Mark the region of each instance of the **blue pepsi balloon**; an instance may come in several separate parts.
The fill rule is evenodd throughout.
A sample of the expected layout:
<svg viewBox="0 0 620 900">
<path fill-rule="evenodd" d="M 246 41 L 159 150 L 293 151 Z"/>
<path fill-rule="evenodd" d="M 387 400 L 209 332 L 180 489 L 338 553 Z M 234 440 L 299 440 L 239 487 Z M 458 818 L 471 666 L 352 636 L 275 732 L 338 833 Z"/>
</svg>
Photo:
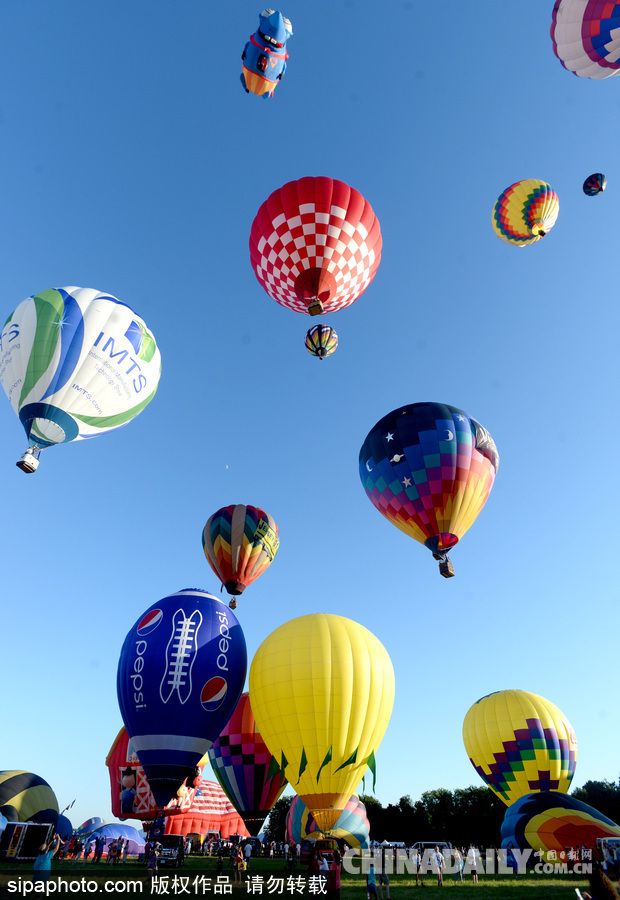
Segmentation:
<svg viewBox="0 0 620 900">
<path fill-rule="evenodd" d="M 117 693 L 122 718 L 134 749 L 145 772 L 157 805 L 165 806 L 176 793 L 185 780 L 193 777 L 194 769 L 228 722 L 243 690 L 247 666 L 246 643 L 240 624 L 228 606 L 220 599 L 202 590 L 187 589 L 166 597 L 145 611 L 128 633 L 121 650 L 117 678 Z"/>
</svg>

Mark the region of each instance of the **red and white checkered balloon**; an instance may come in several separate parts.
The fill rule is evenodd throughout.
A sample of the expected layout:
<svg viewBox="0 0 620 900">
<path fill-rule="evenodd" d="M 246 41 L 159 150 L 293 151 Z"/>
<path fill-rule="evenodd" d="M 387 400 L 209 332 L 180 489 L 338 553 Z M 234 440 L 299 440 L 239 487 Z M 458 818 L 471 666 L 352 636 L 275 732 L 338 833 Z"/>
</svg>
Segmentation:
<svg viewBox="0 0 620 900">
<path fill-rule="evenodd" d="M 250 238 L 250 257 L 256 276 L 268 294 L 280 304 L 298 312 L 308 314 L 308 305 L 319 299 L 324 313 L 336 311 L 353 303 L 371 283 L 380 261 L 382 242 L 379 222 L 371 206 L 358 191 L 343 182 L 325 177 L 306 177 L 289 183 L 272 193 L 260 208 L 253 223 Z"/>
</svg>

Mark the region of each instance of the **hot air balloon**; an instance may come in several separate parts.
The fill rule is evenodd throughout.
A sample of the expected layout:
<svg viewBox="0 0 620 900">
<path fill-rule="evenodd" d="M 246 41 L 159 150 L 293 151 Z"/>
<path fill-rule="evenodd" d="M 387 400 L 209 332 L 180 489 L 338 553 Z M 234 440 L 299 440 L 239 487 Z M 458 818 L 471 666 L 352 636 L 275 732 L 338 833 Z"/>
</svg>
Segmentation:
<svg viewBox="0 0 620 900">
<path fill-rule="evenodd" d="M 498 237 L 507 244 L 523 247 L 539 240 L 546 235 L 556 222 L 559 210 L 559 201 L 557 195 L 547 183 L 536 179 L 526 179 L 513 184 L 502 192 L 498 198 L 493 209 L 492 218 L 493 229 Z"/>
<path fill-rule="evenodd" d="M 293 35 L 291 21 L 275 9 L 267 8 L 259 15 L 259 27 L 246 44 L 242 54 L 243 66 L 242 73 L 240 77 L 242 85 L 246 92 L 261 96 L 265 99 L 271 98 L 278 83 L 283 77 L 286 71 L 288 56 L 286 49 L 286 42 Z"/>
<path fill-rule="evenodd" d="M 356 794 L 353 794 L 335 824 L 330 835 L 338 840 L 343 840 L 351 847 L 365 849 L 369 847 L 369 838 L 370 826 L 366 812 L 366 807 Z M 292 801 L 286 821 L 286 834 L 288 841 L 298 843 L 307 838 L 314 839 L 320 838 L 322 834 L 314 818 L 298 795 Z"/>
<path fill-rule="evenodd" d="M 242 818 L 251 835 L 257 836 L 266 817 L 286 786 L 287 781 L 281 774 L 278 762 L 272 756 L 256 727 L 248 693 L 243 693 L 231 718 L 208 752 L 209 761 L 222 788 Z"/>
<path fill-rule="evenodd" d="M 583 182 L 583 192 L 588 196 L 595 196 L 601 193 L 605 190 L 607 183 L 606 177 L 601 173 L 593 173 Z"/>
<path fill-rule="evenodd" d="M 598 838 L 620 837 L 620 827 L 593 807 L 570 796 L 552 791 L 544 791 L 528 794 L 519 798 L 507 809 L 501 829 L 502 847 L 512 846 L 524 850 L 542 850 L 544 856 L 551 851 L 563 853 L 566 848 L 584 846 L 595 849 Z"/>
<path fill-rule="evenodd" d="M 309 809 L 322 832 L 330 832 L 344 810 L 354 789 L 361 781 L 368 768 L 375 774 L 375 755 L 390 718 L 394 697 L 394 672 L 387 651 L 371 632 L 351 620 L 331 614 L 313 614 L 294 619 L 281 626 L 265 639 L 255 654 L 250 671 L 249 690 L 252 709 L 261 735 L 294 789 Z"/>
<path fill-rule="evenodd" d="M 157 805 L 163 808 L 188 779 L 193 783 L 197 765 L 227 722 L 239 699 L 245 680 L 247 659 L 245 639 L 241 628 L 234 615 L 221 600 L 201 590 L 187 589 L 164 598 L 147 609 L 127 634 L 120 655 L 117 678 L 117 692 L 122 717 L 134 749 L 145 772 Z"/>
<path fill-rule="evenodd" d="M 336 350 L 338 343 L 338 336 L 334 329 L 329 326 L 322 324 L 317 324 L 309 329 L 305 338 L 305 344 L 306 348 L 312 355 L 317 357 L 321 360 L 329 356 Z"/>
<path fill-rule="evenodd" d="M 207 561 L 230 595 L 239 595 L 268 568 L 275 556 L 279 546 L 279 535 L 278 528 L 273 518 L 262 509 L 248 505 L 238 504 L 221 508 L 209 518 L 203 530 L 202 545 Z"/>
<path fill-rule="evenodd" d="M 463 738 L 470 761 L 485 783 L 508 805 L 527 794 L 544 791 L 567 792 L 575 771 L 577 752 L 577 739 L 570 723 L 558 707 L 541 696 L 522 690 L 503 690 L 481 698 L 469 710 L 463 723 Z"/>
<path fill-rule="evenodd" d="M 382 243 L 379 223 L 370 205 L 357 190 L 340 181 L 325 177 L 307 177 L 288 183 L 272 193 L 260 208 L 252 225 L 250 239 L 251 263 L 257 278 L 267 293 L 280 304 L 298 312 L 313 315 L 333 312 L 351 304 L 363 293 L 373 279 L 380 261 Z"/>
<path fill-rule="evenodd" d="M 54 792 L 48 783 L 41 777 L 31 772 L 23 770 L 5 770 L 0 772 L 0 813 L 10 822 L 24 822 L 51 823 L 56 825 L 59 815 L 58 803 Z"/>
<path fill-rule="evenodd" d="M 6 320 L 0 341 L 0 381 L 29 438 L 30 447 L 16 464 L 28 474 L 37 470 L 41 450 L 54 445 L 89 438 L 119 428 L 139 414 L 154 397 L 160 377 L 161 359 L 155 340 L 142 319 L 127 306 L 111 295 L 84 288 L 67 287 L 43 291 L 23 301 Z"/>
<path fill-rule="evenodd" d="M 617 75 L 620 70 L 620 12 L 617 3 L 600 0 L 556 0 L 552 15 L 551 36 L 554 52 L 564 67 L 578 76 L 598 80 Z"/>
<path fill-rule="evenodd" d="M 362 446 L 359 457 L 360 478 L 370 501 L 396 527 L 428 548 L 440 562 L 440 572 L 446 577 L 453 575 L 453 567 L 446 554 L 461 538 L 477 518 L 489 495 L 499 464 L 499 458 L 494 441 L 487 430 L 461 410 L 444 404 L 427 402 L 407 405 L 388 414 L 371 429 Z"/>
</svg>

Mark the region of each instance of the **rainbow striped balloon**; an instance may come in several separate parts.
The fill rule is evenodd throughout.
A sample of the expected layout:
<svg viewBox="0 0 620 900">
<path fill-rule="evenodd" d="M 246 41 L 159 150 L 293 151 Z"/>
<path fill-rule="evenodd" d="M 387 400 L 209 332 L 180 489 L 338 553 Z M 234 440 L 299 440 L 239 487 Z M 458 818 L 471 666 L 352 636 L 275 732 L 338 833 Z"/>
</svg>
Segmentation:
<svg viewBox="0 0 620 900">
<path fill-rule="evenodd" d="M 620 837 L 620 827 L 594 808 L 568 795 L 552 791 L 534 793 L 523 796 L 510 806 L 506 812 L 501 830 L 502 847 L 508 847 L 511 843 L 514 848 L 541 850 L 545 858 L 550 853 L 584 845 L 588 848 L 594 848 L 598 838 Z"/>
<path fill-rule="evenodd" d="M 500 239 L 509 245 L 524 246 L 534 243 L 546 235 L 556 222 L 559 211 L 559 199 L 548 183 L 535 179 L 526 179 L 513 184 L 501 193 L 494 206 L 492 216 L 493 230 Z"/>
<path fill-rule="evenodd" d="M 221 508 L 209 518 L 203 530 L 202 539 L 203 550 L 209 564 L 229 594 L 239 595 L 268 568 L 275 556 L 279 545 L 279 535 L 278 528 L 273 518 L 260 508 L 238 504 Z"/>
<path fill-rule="evenodd" d="M 330 837 L 343 840 L 352 848 L 358 847 L 365 849 L 369 847 L 369 839 L 370 825 L 366 812 L 366 807 L 355 793 L 350 798 L 330 833 Z M 288 841 L 297 843 L 306 838 L 320 838 L 322 833 L 314 817 L 298 795 L 292 801 L 286 821 L 286 833 Z"/>
</svg>

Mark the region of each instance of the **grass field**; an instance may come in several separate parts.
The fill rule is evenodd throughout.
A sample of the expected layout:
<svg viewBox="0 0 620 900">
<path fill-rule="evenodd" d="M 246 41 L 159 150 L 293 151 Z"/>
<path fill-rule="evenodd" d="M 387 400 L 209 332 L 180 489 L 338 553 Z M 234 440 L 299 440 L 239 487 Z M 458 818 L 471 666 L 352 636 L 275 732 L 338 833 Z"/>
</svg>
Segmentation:
<svg viewBox="0 0 620 900">
<path fill-rule="evenodd" d="M 216 864 L 214 858 L 190 857 L 180 869 L 160 868 L 157 881 L 152 892 L 147 879 L 145 866 L 133 860 L 113 866 L 105 864 L 53 862 L 49 887 L 51 896 L 57 897 L 128 896 L 210 897 L 232 893 L 238 900 L 243 896 L 258 895 L 266 898 L 289 897 L 305 897 L 320 900 L 321 895 L 311 891 L 304 872 L 299 870 L 292 874 L 290 882 L 281 859 L 254 859 L 243 884 L 234 884 L 232 870 L 225 864 L 223 875 L 229 877 L 230 887 L 216 884 Z M 569 876 L 534 876 L 515 879 L 511 875 L 493 878 L 481 876 L 476 886 L 467 875 L 464 883 L 455 884 L 453 876 L 446 876 L 443 888 L 438 887 L 434 876 L 425 877 L 425 888 L 415 887 L 415 878 L 409 875 L 394 875 L 390 877 L 390 900 L 411 900 L 417 892 L 428 898 L 445 894 L 452 900 L 473 900 L 477 895 L 489 900 L 562 900 L 576 900 L 575 888 L 587 889 L 587 879 Z M 23 884 L 32 878 L 32 863 L 11 863 L 4 861 L 0 864 L 0 898 L 27 896 L 28 886 Z M 343 873 L 341 884 L 341 900 L 366 900 L 365 877 Z M 85 879 L 81 888 L 69 883 Z"/>
</svg>

